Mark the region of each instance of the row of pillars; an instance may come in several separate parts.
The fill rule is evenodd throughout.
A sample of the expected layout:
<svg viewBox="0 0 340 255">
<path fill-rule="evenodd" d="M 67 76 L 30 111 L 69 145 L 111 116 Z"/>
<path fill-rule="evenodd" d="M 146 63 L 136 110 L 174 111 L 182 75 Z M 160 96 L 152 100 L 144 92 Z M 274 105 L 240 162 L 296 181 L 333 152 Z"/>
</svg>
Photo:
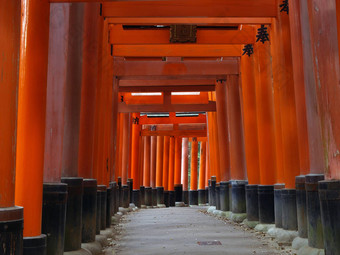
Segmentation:
<svg viewBox="0 0 340 255">
<path fill-rule="evenodd" d="M 188 177 L 189 175 L 189 138 L 166 136 L 140 136 L 141 130 L 141 126 L 137 120 L 141 117 L 139 113 L 130 114 L 126 113 L 119 113 L 118 136 L 121 137 L 118 146 L 116 166 L 117 171 L 116 176 L 119 183 L 128 190 L 128 185 L 133 182 L 130 202 L 134 203 L 138 208 L 142 205 L 151 206 L 164 205 L 168 207 L 175 206 L 175 202 L 184 202 L 188 205 L 189 197 Z M 206 204 L 205 197 L 205 190 L 208 189 L 207 152 L 207 145 L 206 138 L 201 138 L 199 143 L 196 137 L 192 138 L 190 156 L 190 193 L 190 204 L 198 204 L 198 191 L 200 191 L 202 200 L 202 204 Z M 197 150 L 200 142 L 200 152 Z M 151 127 L 156 130 L 157 125 Z M 200 154 L 200 163 L 198 163 L 198 158 Z M 129 205 L 125 203 L 125 208 Z"/>
<path fill-rule="evenodd" d="M 254 55 L 240 57 L 240 82 L 237 76 L 228 76 L 227 80 L 216 81 L 216 93 L 211 93 L 210 100 L 216 100 L 217 113 L 208 113 L 208 141 L 210 153 L 210 168 L 209 203 L 220 210 L 246 214 L 247 220 L 270 224 L 275 223 L 276 227 L 288 230 L 298 230 L 300 237 L 307 238 L 310 248 L 325 249 L 326 254 L 339 254 L 340 222 L 337 216 L 340 212 L 339 147 L 339 104 L 336 98 L 339 93 L 339 18 L 337 1 L 328 1 L 326 5 L 321 1 L 289 1 L 289 14 L 279 11 L 269 30 L 269 41 L 254 43 Z"/>
<path fill-rule="evenodd" d="M 107 41 L 108 25 L 102 16 L 99 3 L 51 4 L 47 1 L 15 0 L 0 2 L 1 49 L 0 112 L 0 242 L 0 254 L 62 254 L 66 252 L 80 251 L 84 254 L 98 254 L 82 249 L 82 243 L 94 243 L 101 229 L 111 226 L 111 217 L 118 209 L 118 193 L 114 179 L 114 148 L 118 93 L 112 77 L 113 62 Z M 102 247 L 96 247 L 100 253 Z"/>
</svg>

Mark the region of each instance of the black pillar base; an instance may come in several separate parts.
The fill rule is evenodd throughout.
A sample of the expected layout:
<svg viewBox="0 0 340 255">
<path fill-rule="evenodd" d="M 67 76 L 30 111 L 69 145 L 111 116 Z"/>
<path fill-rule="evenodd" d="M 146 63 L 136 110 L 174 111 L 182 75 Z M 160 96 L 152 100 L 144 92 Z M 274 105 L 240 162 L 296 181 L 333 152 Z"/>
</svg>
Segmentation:
<svg viewBox="0 0 340 255">
<path fill-rule="evenodd" d="M 113 189 L 113 193 L 114 199 L 113 197 L 114 207 L 114 214 L 116 214 L 119 210 L 119 192 L 118 188 L 119 188 L 117 183 L 115 182 L 114 181 L 112 185 Z"/>
<path fill-rule="evenodd" d="M 330 180 L 328 181 L 319 181 L 319 196 L 321 208 L 321 216 L 323 228 L 324 242 L 325 254 L 340 254 L 340 221 L 339 217 L 340 211 L 340 180 Z"/>
<path fill-rule="evenodd" d="M 297 215 L 298 229 L 299 237 L 304 238 L 308 238 L 307 221 L 307 210 L 306 199 L 305 180 L 305 176 L 297 176 L 295 180 L 296 180 L 296 197 L 297 211 Z"/>
<path fill-rule="evenodd" d="M 214 177 L 211 177 L 209 189 L 209 202 L 210 206 L 216 206 L 216 177 L 212 176 Z"/>
<path fill-rule="evenodd" d="M 225 211 L 230 211 L 229 203 L 230 205 L 229 198 L 229 182 L 220 182 L 219 193 L 220 206 L 220 210 Z"/>
<path fill-rule="evenodd" d="M 305 182 L 307 204 L 308 236 L 308 242 L 309 246 L 314 248 L 323 249 L 324 247 L 321 216 L 320 201 L 318 191 L 318 182 L 324 180 L 324 175 L 315 174 L 311 174 L 306 176 L 306 184 Z"/>
<path fill-rule="evenodd" d="M 164 187 L 157 187 L 157 202 L 158 206 L 160 204 L 164 204 Z"/>
<path fill-rule="evenodd" d="M 206 203 L 206 190 L 204 189 L 199 189 L 198 192 L 198 204 L 201 205 L 205 205 Z"/>
<path fill-rule="evenodd" d="M 141 205 L 145 205 L 145 187 L 144 186 L 140 186 L 140 197 Z"/>
<path fill-rule="evenodd" d="M 170 202 L 169 191 L 164 191 L 163 195 L 164 193 L 164 203 L 166 207 L 170 207 Z"/>
<path fill-rule="evenodd" d="M 246 213 L 246 203 L 245 186 L 247 183 L 246 181 L 242 180 L 232 180 L 231 182 L 230 180 L 231 192 L 231 211 L 234 213 Z"/>
<path fill-rule="evenodd" d="M 119 204 L 118 208 L 123 206 L 123 202 L 122 199 L 123 195 L 122 186 L 121 177 L 119 177 L 117 178 L 118 182 L 117 180 L 118 186 L 118 206 Z"/>
<path fill-rule="evenodd" d="M 136 207 L 140 208 L 141 206 L 141 194 L 140 190 L 133 190 L 132 195 L 132 203 L 135 204 Z"/>
<path fill-rule="evenodd" d="M 129 178 L 127 182 L 129 189 L 129 204 L 132 203 L 132 199 L 133 185 L 133 179 Z"/>
<path fill-rule="evenodd" d="M 23 207 L 10 207 L 8 208 L 0 208 L 0 254 L 21 255 L 23 254 Z"/>
<path fill-rule="evenodd" d="M 275 184 L 274 187 L 274 208 L 275 222 L 275 226 L 278 228 L 282 228 L 282 195 L 281 197 L 282 189 L 286 188 L 285 187 L 285 184 Z"/>
<path fill-rule="evenodd" d="M 294 189 L 283 189 L 281 194 L 283 207 L 282 208 L 282 223 L 283 229 L 288 230 L 297 230 L 297 218 L 296 197 L 296 190 Z"/>
<path fill-rule="evenodd" d="M 209 202 L 209 189 L 207 186 L 205 189 L 205 203 L 208 204 Z"/>
<path fill-rule="evenodd" d="M 152 206 L 152 188 L 150 187 L 145 187 L 145 205 L 148 206 Z"/>
<path fill-rule="evenodd" d="M 216 189 L 216 208 L 217 210 L 221 210 L 221 205 L 220 190 L 220 183 L 217 183 L 216 186 L 215 191 Z"/>
<path fill-rule="evenodd" d="M 82 220 L 82 243 L 87 243 L 95 241 L 96 231 L 96 218 L 97 196 L 97 180 L 93 179 L 84 179 L 83 184 L 83 197 Z M 50 236 L 48 234 L 48 251 L 49 249 L 49 240 Z M 57 217 L 51 217 L 54 222 Z M 44 234 L 49 233 L 43 231 Z M 50 254 L 52 253 L 47 253 Z"/>
<path fill-rule="evenodd" d="M 198 191 L 196 190 L 190 190 L 189 193 L 189 205 L 198 205 Z"/>
<path fill-rule="evenodd" d="M 175 205 L 175 201 L 176 203 L 175 198 L 175 191 L 169 191 L 169 203 L 170 207 L 174 207 Z"/>
<path fill-rule="evenodd" d="M 96 235 L 99 235 L 100 234 L 101 226 L 101 202 L 102 192 L 101 190 L 97 190 L 97 197 L 96 214 Z"/>
<path fill-rule="evenodd" d="M 157 206 L 157 190 L 158 189 L 154 188 L 152 190 L 152 206 Z"/>
<path fill-rule="evenodd" d="M 82 223 L 82 211 L 83 189 L 83 178 L 71 177 L 62 177 L 60 182 L 68 184 L 68 194 L 67 203 L 66 220 L 65 235 L 64 252 L 71 251 L 75 251 L 81 249 L 81 245 Z"/>
<path fill-rule="evenodd" d="M 100 228 L 101 230 L 105 230 L 106 228 L 106 224 L 107 202 L 107 189 L 106 185 L 98 185 L 97 188 L 100 192 Z"/>
<path fill-rule="evenodd" d="M 182 196 L 183 190 L 183 185 L 181 184 L 175 184 L 174 191 L 175 189 L 175 202 L 182 202 L 183 200 L 182 198 L 183 194 Z"/>
<path fill-rule="evenodd" d="M 56 254 L 61 255 L 63 254 L 64 246 L 66 215 L 67 191 L 67 184 L 61 183 L 43 183 L 43 196 L 42 219 L 42 234 L 48 234 L 47 239 L 47 254 Z"/>
<path fill-rule="evenodd" d="M 112 192 L 112 187 L 108 187 L 107 190 L 107 194 L 106 199 L 107 197 L 106 208 L 106 228 L 110 228 L 111 226 L 111 216 L 112 218 L 111 210 L 112 212 L 111 208 Z"/>
<path fill-rule="evenodd" d="M 110 185 L 112 189 L 111 198 L 111 216 L 115 215 L 117 213 L 116 208 L 116 196 L 117 198 L 116 192 L 117 186 L 116 182 L 111 182 Z"/>
<path fill-rule="evenodd" d="M 23 238 L 23 255 L 46 255 L 46 246 L 47 242 L 46 235 L 42 234 L 42 235 L 34 237 L 27 237 Z"/>
<path fill-rule="evenodd" d="M 127 185 L 123 185 L 122 188 L 122 203 L 121 203 L 123 208 L 129 208 L 130 201 L 129 194 L 129 187 Z"/>
<path fill-rule="evenodd" d="M 183 200 L 184 204 L 188 205 L 189 203 L 189 191 L 183 191 L 182 195 L 183 193 Z"/>
<path fill-rule="evenodd" d="M 275 216 L 274 195 L 274 185 L 258 185 L 258 206 L 259 218 L 259 222 L 263 224 L 274 224 L 276 220 Z"/>
<path fill-rule="evenodd" d="M 247 217 L 248 221 L 259 221 L 259 208 L 258 189 L 258 185 L 246 185 L 245 190 L 246 188 L 246 205 Z"/>
</svg>

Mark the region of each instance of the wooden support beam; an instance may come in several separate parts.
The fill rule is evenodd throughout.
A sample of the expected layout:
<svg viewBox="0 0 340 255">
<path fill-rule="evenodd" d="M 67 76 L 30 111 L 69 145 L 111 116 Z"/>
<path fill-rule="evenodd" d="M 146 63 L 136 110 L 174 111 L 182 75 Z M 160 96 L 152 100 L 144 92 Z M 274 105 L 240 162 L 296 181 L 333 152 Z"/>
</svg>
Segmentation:
<svg viewBox="0 0 340 255">
<path fill-rule="evenodd" d="M 137 44 L 169 44 L 170 36 L 170 28 L 160 29 L 156 29 L 152 28 L 148 29 L 123 29 L 123 25 L 118 25 L 110 24 L 109 27 L 109 42 L 114 45 L 119 45 L 126 44 L 130 45 Z M 256 32 L 253 26 L 241 26 L 241 29 L 237 30 L 224 29 L 220 28 L 213 29 L 197 28 L 197 44 L 251 44 L 255 43 L 256 37 Z"/>
<path fill-rule="evenodd" d="M 206 80 L 211 77 L 203 77 L 206 76 L 227 75 L 230 74 L 239 74 L 239 58 L 232 58 L 220 61 L 193 61 L 195 60 L 184 61 L 123 61 L 118 58 L 115 58 L 113 67 L 114 71 L 114 75 L 121 77 L 122 76 L 144 76 L 144 79 L 149 79 L 149 76 L 175 76 L 171 79 L 183 79 L 176 76 L 192 76 L 194 80 L 203 78 Z M 200 85 L 198 84 L 191 84 L 194 85 Z"/>
<path fill-rule="evenodd" d="M 159 25 L 182 24 L 207 25 L 219 25 L 223 24 L 224 25 L 228 24 L 233 25 L 241 24 L 246 25 L 271 24 L 272 20 L 271 18 L 253 17 L 116 17 L 114 18 L 108 18 L 109 25 L 110 24 L 137 25 Z"/>
<path fill-rule="evenodd" d="M 153 45 L 113 45 L 112 55 L 120 57 L 234 57 L 242 55 L 242 51 L 243 45 L 218 45 L 206 44 L 202 45 L 192 44 L 157 44 Z"/>
<path fill-rule="evenodd" d="M 142 130 L 141 133 L 142 136 L 165 136 L 184 137 L 206 137 L 207 135 L 207 131 L 205 130 L 161 130 L 157 131 L 146 130 Z"/>
<path fill-rule="evenodd" d="M 132 4 L 128 2 L 107 2 L 103 3 L 103 16 L 106 17 L 275 17 L 277 6 L 273 0 L 192 0 L 170 0 L 168 1 L 158 1 L 156 5 L 154 1 L 139 1 Z"/>
<path fill-rule="evenodd" d="M 206 122 L 206 115 L 202 114 L 198 114 L 200 115 L 196 117 L 176 117 L 175 114 L 170 114 L 170 116 L 168 117 L 148 117 L 145 115 L 140 117 L 139 122 L 140 125 L 148 125 L 167 124 L 184 124 L 188 123 L 193 124 L 193 123 L 200 124 L 205 124 Z"/>
<path fill-rule="evenodd" d="M 204 86 L 198 85 L 200 86 L 150 86 L 127 86 L 119 87 L 119 92 L 140 92 L 138 93 L 147 92 L 198 92 L 215 91 L 215 86 L 213 85 L 202 85 Z"/>
<path fill-rule="evenodd" d="M 129 113 L 138 112 L 215 112 L 216 110 L 216 103 L 211 101 L 207 104 L 177 104 L 165 105 L 161 104 L 149 105 L 127 105 L 127 104 L 123 102 L 119 103 L 119 112 L 126 113 L 131 112 Z"/>
<path fill-rule="evenodd" d="M 188 80 L 188 81 L 196 79 L 218 80 L 222 80 L 227 78 L 227 75 L 222 74 L 220 75 L 181 75 L 183 76 L 177 75 L 153 75 L 147 76 L 143 75 L 131 76 L 120 76 L 119 79 L 120 82 L 123 81 L 129 82 L 130 80 L 137 81 L 141 81 L 148 80 L 157 82 L 160 81 L 165 81 Z"/>
<path fill-rule="evenodd" d="M 170 86 L 171 87 L 178 86 L 182 87 L 191 86 L 211 86 L 211 85 L 215 86 L 215 79 L 206 79 L 202 78 L 204 79 L 179 79 L 159 80 L 151 80 L 147 79 L 143 80 L 120 80 L 119 85 L 121 87 L 153 87 L 151 86 L 160 87 L 166 87 Z"/>
</svg>

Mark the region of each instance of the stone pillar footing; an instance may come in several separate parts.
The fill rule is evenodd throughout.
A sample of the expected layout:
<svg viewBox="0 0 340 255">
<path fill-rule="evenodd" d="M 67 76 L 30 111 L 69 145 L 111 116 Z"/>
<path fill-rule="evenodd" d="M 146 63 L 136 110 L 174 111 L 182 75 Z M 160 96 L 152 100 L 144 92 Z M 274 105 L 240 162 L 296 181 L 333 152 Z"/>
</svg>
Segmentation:
<svg viewBox="0 0 340 255">
<path fill-rule="evenodd" d="M 189 193 L 189 205 L 198 205 L 198 191 L 196 190 L 190 190 Z"/>
<path fill-rule="evenodd" d="M 163 195 L 164 193 L 164 204 L 166 207 L 170 207 L 170 202 L 169 191 L 164 191 Z"/>
<path fill-rule="evenodd" d="M 183 202 L 187 205 L 189 205 L 189 191 L 186 190 L 186 192 L 184 189 L 183 194 Z"/>
<path fill-rule="evenodd" d="M 174 188 L 175 194 L 175 202 L 182 202 L 183 200 L 182 201 L 183 185 L 181 184 L 175 184 Z"/>
<path fill-rule="evenodd" d="M 8 207 L 6 208 L 0 208 L 0 238 L 1 242 L 0 249 L 0 254 L 7 254 L 6 251 L 12 251 L 8 254 L 22 254 L 23 252 L 23 207 Z"/>
<path fill-rule="evenodd" d="M 73 177 L 62 177 L 61 182 L 67 184 L 68 195 L 67 200 L 66 223 L 65 231 L 65 235 L 64 252 L 71 251 L 75 251 L 81 248 L 82 224 L 82 211 L 83 189 L 83 178 Z"/>
<path fill-rule="evenodd" d="M 169 191 L 169 203 L 170 207 L 174 207 L 175 205 L 175 191 Z"/>
<path fill-rule="evenodd" d="M 283 204 L 282 211 L 282 226 L 284 230 L 298 231 L 297 224 L 297 218 L 296 197 L 296 190 L 294 189 L 283 189 L 281 194 L 282 198 L 282 206 Z"/>
<path fill-rule="evenodd" d="M 47 239 L 47 254 L 62 254 L 64 249 L 65 230 L 66 218 L 67 191 L 67 184 L 61 183 L 43 183 L 43 196 L 42 219 L 42 234 L 48 234 Z"/>
<path fill-rule="evenodd" d="M 325 254 L 340 254 L 340 220 L 339 216 L 340 212 L 340 180 L 329 180 L 325 181 L 319 181 L 319 196 L 321 208 L 321 215 L 323 230 L 324 242 Z"/>
<path fill-rule="evenodd" d="M 157 204 L 159 205 L 163 205 L 164 203 L 164 187 L 158 187 L 156 188 L 157 190 Z"/>
<path fill-rule="evenodd" d="M 274 206 L 275 222 L 275 226 L 278 228 L 282 228 L 282 196 L 281 198 L 282 189 L 286 188 L 285 187 L 285 184 L 279 183 L 274 185 Z"/>
<path fill-rule="evenodd" d="M 245 190 L 245 186 L 247 183 L 247 181 L 241 180 L 231 180 L 229 183 L 229 188 L 231 195 L 231 211 L 234 213 L 241 214 L 245 214 L 246 212 L 246 201 Z"/>
<path fill-rule="evenodd" d="M 219 192 L 220 210 L 223 211 L 230 211 L 229 203 L 230 205 L 229 196 L 229 182 L 223 182 L 225 181 L 221 182 L 220 183 Z"/>
<path fill-rule="evenodd" d="M 136 207 L 141 208 L 141 191 L 139 190 L 133 190 L 132 193 L 132 203 L 135 204 Z"/>
<path fill-rule="evenodd" d="M 198 204 L 201 205 L 205 205 L 206 203 L 206 190 L 204 189 L 199 189 L 198 192 Z"/>
<path fill-rule="evenodd" d="M 324 247 L 321 216 L 320 202 L 318 190 L 318 182 L 324 180 L 324 175 L 320 174 L 310 174 L 306 176 L 306 181 L 305 185 L 306 191 L 307 211 L 308 229 L 308 243 L 310 247 L 319 249 L 323 249 Z"/>
<path fill-rule="evenodd" d="M 47 244 L 46 235 L 42 234 L 42 235 L 34 237 L 27 237 L 23 238 L 23 254 L 26 255 L 45 255 L 46 253 L 46 246 Z"/>
<path fill-rule="evenodd" d="M 145 187 L 145 205 L 149 207 L 152 206 L 152 188 L 150 187 Z"/>
<path fill-rule="evenodd" d="M 299 237 L 304 239 L 308 239 L 307 220 L 307 210 L 306 199 L 305 180 L 305 176 L 297 176 L 295 180 L 296 194 L 297 214 L 298 229 Z"/>
<path fill-rule="evenodd" d="M 259 221 L 259 208 L 258 189 L 258 185 L 246 185 L 245 190 L 246 188 L 246 202 L 247 220 L 250 221 Z"/>
</svg>

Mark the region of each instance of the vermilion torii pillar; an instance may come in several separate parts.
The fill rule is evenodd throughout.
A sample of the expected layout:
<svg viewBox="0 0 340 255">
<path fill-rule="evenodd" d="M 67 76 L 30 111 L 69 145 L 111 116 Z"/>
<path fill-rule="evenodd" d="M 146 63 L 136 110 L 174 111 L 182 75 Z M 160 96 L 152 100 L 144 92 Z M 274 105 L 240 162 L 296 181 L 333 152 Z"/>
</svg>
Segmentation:
<svg viewBox="0 0 340 255">
<path fill-rule="evenodd" d="M 162 185 L 164 189 L 164 203 L 166 207 L 169 207 L 169 192 L 168 188 L 169 172 L 169 154 L 170 138 L 169 136 L 165 136 L 164 139 L 163 158 L 163 166 L 162 181 Z"/>
<path fill-rule="evenodd" d="M 163 159 L 164 141 L 164 137 L 162 136 L 157 136 L 157 150 L 156 169 L 156 179 L 157 199 L 157 204 L 159 205 L 163 205 L 164 203 L 164 188 L 162 183 L 163 179 Z"/>
<path fill-rule="evenodd" d="M 0 183 L 0 234 L 4 241 L 0 247 L 0 253 L 5 254 L 5 252 L 10 251 L 15 255 L 19 255 L 23 253 L 22 238 L 23 209 L 20 207 L 15 207 L 15 163 L 16 158 L 17 108 L 17 96 L 19 85 L 19 62 L 20 42 L 21 0 L 13 1 L 0 1 L 0 26 L 2 31 L 2 35 L 0 41 L 0 54 L 5 61 L 0 61 L 0 69 L 3 75 L 0 81 L 0 138 L 1 142 L 0 149 L 0 170 L 1 174 Z M 11 230 L 5 229 L 5 225 L 7 225 L 8 221 L 18 222 L 18 228 Z"/>
<path fill-rule="evenodd" d="M 340 164 L 340 119 L 339 108 L 340 104 L 339 99 L 340 93 L 339 82 L 340 78 L 339 53 L 340 37 L 339 39 L 340 23 L 340 2 L 334 0 L 325 2 L 318 0 L 313 1 L 301 1 L 304 2 L 300 9 L 303 13 L 302 7 L 306 7 L 306 2 L 308 3 L 309 25 L 310 37 L 308 38 L 311 43 L 312 55 L 313 57 L 312 62 L 305 62 L 306 65 L 313 63 L 315 73 L 314 77 L 316 80 L 316 92 L 322 133 L 323 167 L 326 180 L 318 183 L 320 203 L 321 207 L 321 217 L 323 228 L 325 254 L 338 254 L 340 251 L 340 245 L 338 241 L 340 237 L 340 233 L 339 229 L 340 223 L 338 215 L 340 211 L 340 203 L 338 196 L 340 189 L 340 172 L 339 168 Z M 306 176 L 307 202 L 308 205 L 314 202 L 317 206 L 317 199 L 313 199 L 311 195 L 316 187 L 310 181 L 313 176 Z M 316 241 L 321 241 L 321 234 L 317 231 L 313 232 L 309 230 L 309 244 L 312 245 L 314 240 L 313 235 L 317 234 Z M 309 224 L 311 224 L 311 212 L 315 215 L 315 211 L 319 208 L 310 208 L 315 210 L 308 213 Z M 307 20 L 303 20 L 303 26 L 306 26 Z M 311 153 L 310 158 L 315 157 Z M 336 193 L 336 199 L 333 198 Z M 317 220 L 318 224 L 321 221 Z M 320 244 L 316 243 L 319 247 Z"/>
<path fill-rule="evenodd" d="M 226 85 L 227 83 L 227 93 L 228 115 L 229 136 L 230 142 L 229 141 L 230 151 L 230 172 L 231 184 L 230 182 L 231 190 L 231 202 L 232 208 L 230 208 L 233 213 L 246 213 L 245 188 L 246 180 L 247 178 L 245 165 L 244 144 L 243 131 L 240 98 L 239 75 L 231 75 L 227 77 Z"/>
<path fill-rule="evenodd" d="M 144 162 L 143 181 L 143 185 L 145 188 L 145 205 L 148 206 L 152 206 L 152 191 L 150 179 L 150 173 L 151 175 L 150 168 L 151 163 L 150 161 L 151 157 L 150 156 L 151 151 L 150 150 L 151 143 L 151 139 L 149 136 L 145 136 L 144 139 Z"/>
<path fill-rule="evenodd" d="M 129 140 L 130 132 L 130 117 L 129 113 L 125 113 L 124 112 L 122 122 L 123 120 L 122 131 L 123 136 L 122 143 L 122 180 L 123 198 L 122 196 L 123 202 L 122 200 L 124 209 L 129 207 L 129 192 L 127 184 L 128 177 L 129 161 L 129 148 L 130 138 Z"/>
<path fill-rule="evenodd" d="M 175 159 L 175 137 L 171 136 L 173 137 L 170 137 L 169 151 L 169 176 L 168 181 L 169 199 L 169 206 L 175 206 L 175 196 L 174 185 Z"/>
<path fill-rule="evenodd" d="M 181 183 L 181 171 L 182 143 L 182 138 L 180 137 L 176 137 L 175 140 L 175 158 L 174 173 L 174 182 L 175 198 L 175 202 L 182 202 L 183 185 Z"/>
<path fill-rule="evenodd" d="M 139 113 L 135 113 L 133 114 L 132 115 L 132 132 L 131 137 L 132 135 L 131 142 L 131 177 L 133 180 L 133 186 L 132 203 L 134 203 L 139 209 L 140 207 L 140 194 L 139 169 L 139 159 L 140 151 L 139 153 L 140 133 L 140 128 L 139 121 L 140 115 Z M 150 182 L 150 177 L 149 180 Z"/>
<path fill-rule="evenodd" d="M 43 176 L 44 160 L 46 97 L 48 57 L 49 25 L 50 4 L 45 1 L 38 1 L 26 0 L 22 2 L 21 11 L 22 15 L 21 28 L 20 69 L 20 77 L 18 101 L 18 116 L 16 175 L 16 179 L 15 200 L 16 204 L 24 207 L 24 250 L 35 242 L 40 244 L 44 248 L 37 249 L 37 254 L 44 254 L 46 247 L 44 247 L 46 235 L 41 235 L 42 207 Z"/>
<path fill-rule="evenodd" d="M 258 147 L 258 133 L 256 107 L 256 96 L 254 68 L 254 55 L 246 56 L 241 57 L 241 74 L 242 98 L 243 108 L 242 116 L 243 114 L 244 126 L 245 152 L 248 181 L 248 185 L 246 185 L 246 197 L 247 217 L 248 221 L 259 221 L 258 198 L 258 186 L 260 182 L 259 152 Z"/>
<path fill-rule="evenodd" d="M 273 223 L 275 219 L 274 216 L 274 198 L 273 194 L 274 184 L 276 181 L 276 163 L 275 130 L 274 105 L 274 100 L 272 90 L 272 73 L 270 47 L 270 43 L 268 42 L 263 43 L 259 42 L 254 45 L 254 70 L 255 80 L 256 102 L 257 125 L 259 149 L 260 180 L 259 193 L 259 221 L 262 223 Z M 282 210 L 279 206 L 278 210 Z"/>
<path fill-rule="evenodd" d="M 155 136 L 151 136 L 151 148 L 150 163 L 151 167 L 150 174 L 150 185 L 152 189 L 152 204 L 153 206 L 157 206 L 157 198 L 156 179 L 156 173 L 157 155 L 157 137 Z"/>
<path fill-rule="evenodd" d="M 192 140 L 191 147 L 191 166 L 190 183 L 189 202 L 190 205 L 198 205 L 198 193 L 197 189 L 198 179 L 198 170 L 197 172 L 198 166 L 198 142 L 196 137 L 195 136 Z"/>
<path fill-rule="evenodd" d="M 202 141 L 200 147 L 200 157 L 199 176 L 198 197 L 198 204 L 200 204 L 205 205 L 206 203 L 205 199 L 206 199 L 205 179 L 206 177 L 206 158 L 207 160 L 206 151 L 207 145 L 206 141 Z"/>
<path fill-rule="evenodd" d="M 188 181 L 188 147 L 189 139 L 187 138 L 183 138 L 182 141 L 182 155 L 181 168 L 182 176 L 181 180 L 183 187 L 183 201 L 185 204 L 189 204 L 189 200 Z"/>
</svg>

